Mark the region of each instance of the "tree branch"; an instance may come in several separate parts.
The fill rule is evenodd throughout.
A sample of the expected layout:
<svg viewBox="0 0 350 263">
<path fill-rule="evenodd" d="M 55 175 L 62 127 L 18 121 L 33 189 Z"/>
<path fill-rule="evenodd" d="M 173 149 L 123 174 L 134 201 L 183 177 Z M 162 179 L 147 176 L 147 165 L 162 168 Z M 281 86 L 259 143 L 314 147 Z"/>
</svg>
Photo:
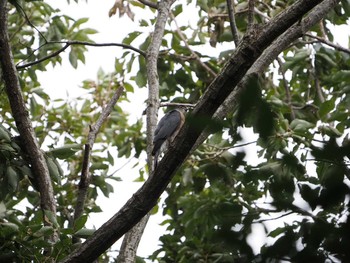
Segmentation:
<svg viewBox="0 0 350 263">
<path fill-rule="evenodd" d="M 186 39 L 186 38 L 180 29 L 177 23 L 173 14 L 171 12 L 170 14 L 171 18 L 174 22 L 176 27 L 176 31 L 181 39 L 184 43 L 185 47 L 189 50 L 192 56 L 212 77 L 216 77 L 216 73 L 202 61 L 201 60 L 199 56 L 191 49 Z"/>
<path fill-rule="evenodd" d="M 237 26 L 235 20 L 235 13 L 234 9 L 233 2 L 232 0 L 226 0 L 227 3 L 228 13 L 230 24 L 231 31 L 236 48 L 239 44 L 239 38 Z"/>
<path fill-rule="evenodd" d="M 254 14 L 255 0 L 248 0 L 248 22 L 247 31 L 249 32 L 252 28 L 254 24 Z"/>
<path fill-rule="evenodd" d="M 154 161 L 151 154 L 153 146 L 153 138 L 157 123 L 157 116 L 159 105 L 159 83 L 157 63 L 162 40 L 164 35 L 165 25 L 170 13 L 170 9 L 175 0 L 165 0 L 158 3 L 158 14 L 151 42 L 148 48 L 146 58 L 146 62 L 148 85 L 149 92 L 148 93 L 148 105 L 146 110 L 147 128 L 147 163 L 150 177 L 152 176 L 154 167 Z M 131 230 L 126 233 L 121 248 L 117 261 L 120 262 L 135 262 L 137 249 L 144 230 L 150 217 L 150 213 L 147 213 Z"/>
<path fill-rule="evenodd" d="M 74 252 L 64 261 L 65 263 L 72 262 L 76 263 L 81 262 L 86 262 L 96 258 L 108 248 L 152 209 L 177 170 L 185 160 L 204 128 L 205 127 L 198 128 L 194 122 L 186 122 L 173 143 L 158 165 L 153 175 L 144 184 L 126 203 L 121 209 L 89 238 L 79 249 Z M 289 8 L 275 17 L 254 37 L 246 37 L 244 38 L 220 73 L 208 87 L 206 91 L 192 113 L 192 118 L 200 117 L 204 116 L 211 119 L 219 107 L 242 79 L 252 65 L 267 47 L 278 37 L 299 20 L 313 8 L 323 0 L 300 0 L 291 5 Z M 336 3 L 337 1 L 328 0 Z"/>
<path fill-rule="evenodd" d="M 285 71 L 283 68 L 283 63 L 281 59 L 277 56 L 276 59 L 279 65 L 279 69 L 282 76 L 283 85 L 286 93 L 286 98 L 288 106 L 290 110 L 291 121 L 295 119 L 295 114 L 291 103 L 291 99 L 290 88 L 287 80 L 285 76 Z"/>
<path fill-rule="evenodd" d="M 89 171 L 90 160 L 91 156 L 91 151 L 97 135 L 102 125 L 106 120 L 112 111 L 116 103 L 124 91 L 124 87 L 120 86 L 113 95 L 111 99 L 103 110 L 101 114 L 95 124 L 91 126 L 88 136 L 88 141 L 85 145 L 85 148 L 82 169 L 81 176 L 79 184 L 77 200 L 75 208 L 74 217 L 74 223 L 80 218 L 83 213 L 88 190 L 91 178 Z M 78 239 L 74 239 L 75 243 Z"/>
<path fill-rule="evenodd" d="M 317 40 L 322 43 L 334 48 L 334 49 L 344 52 L 348 54 L 350 54 L 350 49 L 344 47 L 336 44 L 328 40 L 327 39 L 312 35 L 313 34 L 308 33 L 304 34 L 309 37 Z"/>
<path fill-rule="evenodd" d="M 147 56 L 145 52 L 129 45 L 118 43 L 95 43 L 83 41 L 51 41 L 42 45 L 37 49 L 33 52 L 33 53 L 40 49 L 41 48 L 46 45 L 55 44 L 65 44 L 63 47 L 47 56 L 32 62 L 27 63 L 22 65 L 18 65 L 24 61 L 18 63 L 16 67 L 18 71 L 19 70 L 38 64 L 39 64 L 44 61 L 48 60 L 58 55 L 66 50 L 69 46 L 74 45 L 81 45 L 97 47 L 103 47 L 112 46 L 123 47 L 123 48 L 132 50 L 138 53 L 144 57 Z"/>
<path fill-rule="evenodd" d="M 56 217 L 56 205 L 51 180 L 46 162 L 43 153 L 40 149 L 23 97 L 16 69 L 14 64 L 13 57 L 8 37 L 7 26 L 7 15 L 8 11 L 6 7 L 7 1 L 0 1 L 0 65 L 2 73 L 2 77 L 5 84 L 5 89 L 11 106 L 12 114 L 25 149 L 28 154 L 32 170 L 38 183 L 40 194 L 40 204 L 43 212 L 44 222 L 45 225 L 53 225 L 53 224 L 45 213 L 50 213 L 50 216 Z M 57 241 L 58 237 L 56 232 L 51 238 L 53 242 Z"/>
</svg>

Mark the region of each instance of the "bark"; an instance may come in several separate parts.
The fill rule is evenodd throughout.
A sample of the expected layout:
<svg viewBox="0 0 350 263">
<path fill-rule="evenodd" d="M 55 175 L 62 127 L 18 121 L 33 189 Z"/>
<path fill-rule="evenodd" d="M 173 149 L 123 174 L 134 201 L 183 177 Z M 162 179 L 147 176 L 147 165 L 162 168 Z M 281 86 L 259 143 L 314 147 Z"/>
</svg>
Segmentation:
<svg viewBox="0 0 350 263">
<path fill-rule="evenodd" d="M 71 254 L 64 262 L 91 262 L 107 249 L 125 233 L 135 225 L 145 215 L 151 210 L 179 167 L 184 161 L 199 137 L 205 127 L 198 128 L 191 122 L 186 122 L 179 134 L 159 164 L 153 175 L 144 184 L 126 203 L 119 211 L 100 228 L 78 249 Z M 302 0 L 296 2 L 289 8 L 274 18 L 255 34 L 251 34 L 242 39 L 242 41 L 220 73 L 209 86 L 201 99 L 193 111 L 192 118 L 205 117 L 211 119 L 219 107 L 234 89 L 257 59 L 268 46 L 278 37 L 297 22 L 314 7 L 324 1 L 318 0 Z"/>
<path fill-rule="evenodd" d="M 32 171 L 36 178 L 40 193 L 40 203 L 43 214 L 44 224 L 49 225 L 53 225 L 46 213 L 50 213 L 50 217 L 56 217 L 56 205 L 51 181 L 47 165 L 43 153 L 40 149 L 25 103 L 22 93 L 9 41 L 7 29 L 7 15 L 8 11 L 6 7 L 7 1 L 3 0 L 0 3 L 0 63 L 2 74 L 2 78 L 4 82 L 6 91 L 10 104 L 11 109 L 19 134 L 30 160 Z M 50 238 L 53 242 L 57 241 L 57 232 Z"/>
<path fill-rule="evenodd" d="M 171 6 L 175 0 L 167 0 L 163 1 L 160 1 L 157 8 L 158 12 L 157 20 L 155 24 L 155 28 L 151 42 L 146 55 L 147 74 L 149 95 L 148 93 L 148 104 L 146 113 L 147 115 L 147 163 L 150 176 L 153 174 L 154 161 L 151 154 L 153 146 L 153 139 L 154 133 L 157 123 L 157 116 L 159 105 L 159 80 L 157 72 L 157 62 L 162 41 L 166 22 L 169 16 Z M 131 230 L 126 233 L 117 260 L 118 263 L 131 262 L 135 262 L 137 249 L 143 233 L 149 219 L 151 213 L 147 213 Z"/>
<path fill-rule="evenodd" d="M 102 125 L 106 120 L 112 111 L 116 103 L 124 91 L 124 87 L 119 87 L 113 95 L 111 99 L 103 110 L 101 114 L 95 124 L 91 126 L 88 136 L 88 141 L 85 145 L 84 157 L 83 162 L 81 176 L 78 188 L 78 193 L 77 200 L 74 213 L 73 224 L 82 216 L 84 209 L 89 186 L 91 180 L 91 176 L 89 172 L 89 168 L 91 156 L 91 151 L 93 147 L 96 137 Z M 73 242 L 75 243 L 79 241 L 77 238 L 73 238 Z"/>
</svg>

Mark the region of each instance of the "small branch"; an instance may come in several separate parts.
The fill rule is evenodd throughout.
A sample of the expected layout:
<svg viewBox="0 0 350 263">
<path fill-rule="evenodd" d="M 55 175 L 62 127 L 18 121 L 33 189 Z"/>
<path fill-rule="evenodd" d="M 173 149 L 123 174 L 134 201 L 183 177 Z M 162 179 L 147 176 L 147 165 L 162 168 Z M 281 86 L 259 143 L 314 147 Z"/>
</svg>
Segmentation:
<svg viewBox="0 0 350 263">
<path fill-rule="evenodd" d="M 23 8 L 17 1 L 14 1 L 15 5 L 18 9 L 20 9 L 27 23 L 30 26 L 36 30 L 34 31 L 38 31 L 37 32 L 45 41 L 47 44 L 47 39 L 45 37 L 41 32 L 30 20 Z"/>
<path fill-rule="evenodd" d="M 271 20 L 271 18 L 265 14 L 255 7 L 253 12 L 265 19 L 266 21 L 267 22 Z M 208 16 L 210 18 L 227 18 L 228 16 L 228 14 L 221 13 L 216 14 L 212 13 L 209 13 Z M 234 12 L 236 13 L 234 14 L 242 14 L 248 12 L 248 8 Z"/>
<path fill-rule="evenodd" d="M 215 159 L 221 155 L 226 151 L 232 149 L 246 146 L 252 144 L 256 143 L 258 141 L 253 141 L 251 142 L 239 144 L 234 145 L 225 147 L 219 147 L 215 145 L 208 144 L 208 146 L 213 148 L 217 150 L 214 152 L 204 152 L 202 153 L 208 156 L 205 158 L 200 159 L 199 162 L 205 161 L 208 160 Z"/>
<path fill-rule="evenodd" d="M 32 62 L 26 63 L 28 64 L 18 65 L 23 62 L 18 63 L 16 67 L 18 71 L 19 70 L 35 65 L 52 58 L 56 56 L 66 50 L 69 46 L 74 45 L 81 45 L 97 47 L 103 47 L 112 46 L 123 47 L 123 48 L 132 50 L 138 53 L 144 57 L 147 56 L 145 52 L 129 45 L 118 43 L 96 43 L 81 41 L 51 41 L 46 43 L 41 46 L 36 50 L 34 52 L 38 50 L 42 47 L 46 45 L 53 44 L 65 44 L 63 47 L 47 56 Z"/>
<path fill-rule="evenodd" d="M 238 46 L 239 42 L 239 38 L 238 31 L 235 20 L 235 12 L 232 0 L 226 0 L 228 9 L 228 17 L 229 15 L 230 26 L 234 42 L 236 47 Z"/>
<path fill-rule="evenodd" d="M 146 6 L 147 6 L 154 9 L 158 9 L 158 7 L 157 3 L 152 2 L 147 0 L 139 0 L 139 2 L 140 2 Z"/>
<path fill-rule="evenodd" d="M 174 22 L 176 27 L 176 31 L 181 39 L 184 43 L 185 47 L 189 50 L 191 54 L 200 65 L 213 77 L 216 77 L 217 74 L 201 60 L 199 56 L 192 50 L 188 43 L 186 38 L 180 29 L 177 23 L 173 14 L 171 12 L 170 15 L 171 18 Z"/>
<path fill-rule="evenodd" d="M 313 34 L 308 33 L 304 34 L 309 37 L 317 40 L 322 43 L 332 47 L 337 50 L 340 51 L 344 52 L 348 54 L 350 54 L 350 49 L 344 47 L 336 44 L 328 40 L 327 39 L 312 35 Z"/>
<path fill-rule="evenodd" d="M 283 63 L 279 57 L 276 58 L 276 59 L 279 65 L 279 69 L 282 76 L 283 84 L 286 94 L 287 103 L 289 108 L 290 108 L 291 114 L 291 119 L 294 120 L 295 118 L 295 114 L 291 103 L 291 99 L 290 88 L 288 84 L 288 82 L 285 77 L 285 70 L 283 68 Z"/>
<path fill-rule="evenodd" d="M 111 99 L 103 110 L 101 114 L 95 124 L 91 126 L 88 136 L 88 141 L 85 145 L 85 148 L 82 168 L 81 177 L 79 184 L 77 202 L 75 207 L 74 220 L 74 224 L 80 217 L 83 213 L 88 189 L 91 179 L 89 171 L 90 160 L 91 156 L 91 151 L 97 135 L 102 125 L 106 120 L 112 111 L 114 106 L 124 91 L 124 87 L 120 86 L 113 95 Z M 76 242 L 77 240 L 72 239 Z"/>
<path fill-rule="evenodd" d="M 146 61 L 148 88 L 148 103 L 146 111 L 147 147 L 147 162 L 149 173 L 149 178 L 152 178 L 154 170 L 154 161 L 152 156 L 153 140 L 154 132 L 157 125 L 157 116 L 159 105 L 159 90 L 158 63 L 159 52 L 163 38 L 166 23 L 169 17 L 170 9 L 175 0 L 163 0 L 158 3 L 158 13 L 150 45 L 147 50 Z M 139 220 L 136 225 L 125 234 L 119 255 L 118 254 L 117 262 L 135 262 L 137 249 L 144 230 L 151 214 L 148 212 Z"/>
<path fill-rule="evenodd" d="M 252 28 L 254 24 L 254 12 L 255 0 L 249 0 L 248 3 L 248 21 L 247 32 L 249 32 Z"/>
<path fill-rule="evenodd" d="M 251 222 L 254 224 L 261 223 L 269 221 L 273 221 L 287 216 L 295 213 L 292 211 L 288 211 L 290 212 L 286 212 L 286 213 L 279 216 L 273 217 L 271 218 L 261 219 Z M 277 211 L 276 212 L 277 214 Z"/>
</svg>

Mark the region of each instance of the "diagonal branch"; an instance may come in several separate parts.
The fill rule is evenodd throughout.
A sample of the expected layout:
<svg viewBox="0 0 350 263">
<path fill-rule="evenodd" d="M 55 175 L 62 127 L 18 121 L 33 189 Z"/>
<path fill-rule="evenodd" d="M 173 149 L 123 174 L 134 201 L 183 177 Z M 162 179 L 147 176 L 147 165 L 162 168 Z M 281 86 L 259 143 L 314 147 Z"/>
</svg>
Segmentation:
<svg viewBox="0 0 350 263">
<path fill-rule="evenodd" d="M 64 262 L 73 262 L 77 263 L 90 261 L 96 258 L 108 248 L 126 232 L 132 227 L 145 215 L 151 210 L 177 170 L 185 160 L 204 128 L 205 127 L 196 127 L 195 122 L 186 122 L 179 134 L 159 164 L 153 175 L 144 184 L 126 203 L 119 211 L 100 228 L 77 250 L 70 255 Z M 200 117 L 204 116 L 211 119 L 219 107 L 242 79 L 248 70 L 267 47 L 277 38 L 298 21 L 313 8 L 323 0 L 300 0 L 291 5 L 288 9 L 278 15 L 274 18 L 254 37 L 250 37 L 246 36 L 242 41 L 220 73 L 208 87 L 205 93 L 193 111 L 192 118 Z M 339 1 L 333 0 L 324 0 L 324 2 L 330 2 L 334 4 Z"/>
<path fill-rule="evenodd" d="M 147 56 L 145 52 L 132 46 L 126 44 L 116 43 L 95 43 L 83 41 L 51 41 L 42 45 L 37 49 L 34 52 L 46 45 L 53 44 L 65 44 L 63 47 L 56 51 L 55 51 L 47 56 L 42 58 L 35 61 L 20 65 L 19 65 L 21 62 L 17 64 L 16 68 L 19 70 L 35 65 L 39 64 L 44 61 L 48 60 L 54 57 L 55 57 L 66 50 L 69 46 L 76 45 L 80 45 L 98 47 L 103 47 L 112 46 L 123 47 L 123 48 L 132 50 L 138 53 L 144 57 Z"/>
<path fill-rule="evenodd" d="M 75 208 L 74 217 L 74 224 L 78 220 L 83 213 L 88 190 L 91 179 L 91 176 L 89 172 L 89 168 L 91 156 L 91 151 L 97 135 L 102 125 L 106 120 L 112 111 L 116 103 L 124 91 L 124 87 L 120 86 L 113 95 L 111 99 L 103 110 L 101 114 L 95 124 L 91 126 L 88 136 L 88 141 L 85 145 L 85 149 L 82 168 L 81 177 L 79 184 L 77 200 Z"/>
<path fill-rule="evenodd" d="M 306 33 L 308 34 L 304 34 L 309 37 L 317 40 L 322 43 L 334 48 L 334 49 L 344 52 L 348 54 L 350 54 L 350 49 L 344 47 L 336 44 L 324 38 L 317 36 L 315 36 L 309 33 Z"/>
<path fill-rule="evenodd" d="M 38 183 L 40 194 L 40 202 L 44 217 L 44 224 L 53 226 L 54 222 L 50 222 L 49 217 L 45 214 L 49 213 L 55 221 L 56 213 L 56 205 L 51 180 L 46 162 L 43 153 L 40 148 L 34 132 L 27 108 L 24 101 L 16 69 L 14 64 L 13 57 L 8 37 L 7 26 L 7 17 L 8 11 L 6 7 L 7 1 L 0 1 L 0 66 L 2 73 L 2 77 L 5 84 L 5 89 L 11 106 L 12 114 L 25 149 L 28 154 L 32 170 L 36 177 Z M 53 242 L 57 241 L 57 232 L 51 238 Z"/>
</svg>

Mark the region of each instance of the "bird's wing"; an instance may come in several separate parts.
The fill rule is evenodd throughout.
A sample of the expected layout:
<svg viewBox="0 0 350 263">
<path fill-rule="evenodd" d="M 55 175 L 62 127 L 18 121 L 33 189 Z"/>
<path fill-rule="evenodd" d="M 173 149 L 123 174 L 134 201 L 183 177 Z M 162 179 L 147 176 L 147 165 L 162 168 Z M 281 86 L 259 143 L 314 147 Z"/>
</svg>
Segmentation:
<svg viewBox="0 0 350 263">
<path fill-rule="evenodd" d="M 170 137 L 181 123 L 181 118 L 180 114 L 177 110 L 173 110 L 164 115 L 164 116 L 159 122 L 157 127 L 155 131 L 154 142 L 158 140 L 166 139 Z"/>
</svg>

